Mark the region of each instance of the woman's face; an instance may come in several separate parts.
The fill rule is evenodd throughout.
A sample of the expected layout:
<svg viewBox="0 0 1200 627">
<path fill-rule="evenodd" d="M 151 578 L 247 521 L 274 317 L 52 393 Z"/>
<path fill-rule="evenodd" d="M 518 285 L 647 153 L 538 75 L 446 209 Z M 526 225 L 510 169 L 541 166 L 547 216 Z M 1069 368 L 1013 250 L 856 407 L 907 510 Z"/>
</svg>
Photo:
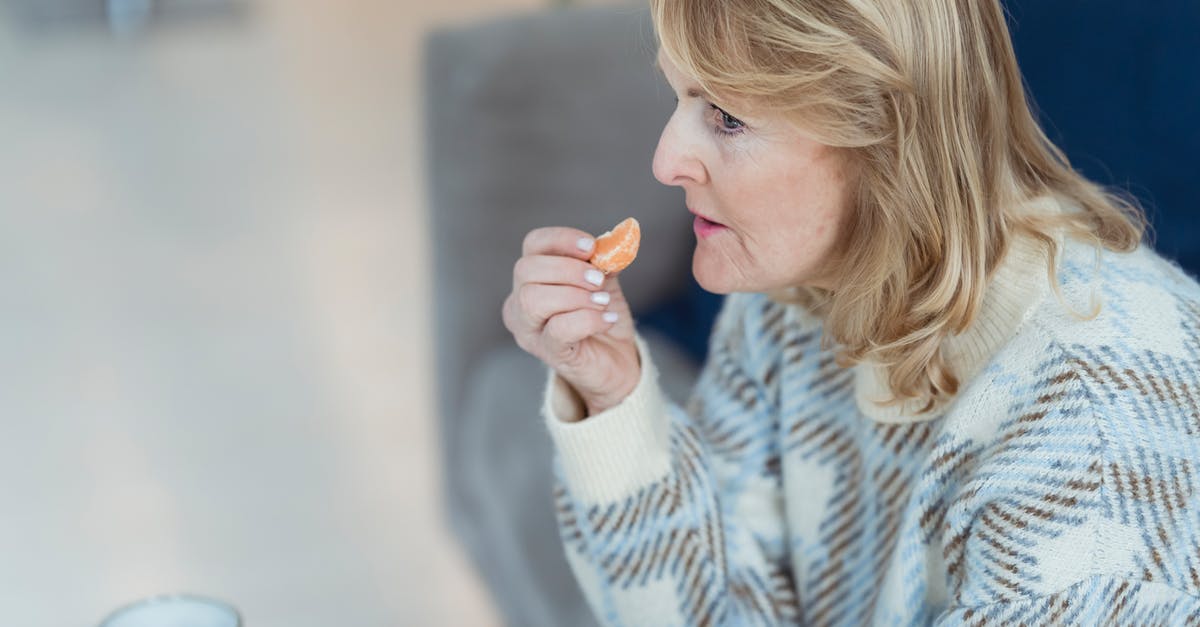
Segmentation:
<svg viewBox="0 0 1200 627">
<path fill-rule="evenodd" d="M 759 292 L 796 285 L 832 289 L 834 277 L 817 276 L 818 266 L 832 253 L 848 204 L 846 183 L 839 151 L 806 137 L 780 120 L 762 116 L 746 117 L 716 107 L 689 78 L 682 75 L 661 52 L 658 63 L 678 99 L 678 106 L 664 128 L 653 161 L 654 176 L 663 184 L 683 187 L 689 211 L 718 224 L 696 220 L 697 246 L 693 260 L 693 272 L 699 285 L 712 293 Z"/>
</svg>

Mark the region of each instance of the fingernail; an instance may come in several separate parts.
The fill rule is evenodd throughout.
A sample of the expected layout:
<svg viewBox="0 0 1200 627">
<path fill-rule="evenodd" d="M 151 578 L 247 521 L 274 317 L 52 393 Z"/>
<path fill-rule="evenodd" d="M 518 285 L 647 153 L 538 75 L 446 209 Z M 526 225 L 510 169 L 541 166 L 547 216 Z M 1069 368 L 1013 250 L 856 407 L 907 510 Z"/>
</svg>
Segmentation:
<svg viewBox="0 0 1200 627">
<path fill-rule="evenodd" d="M 618 314 L 615 312 L 605 312 L 603 315 L 603 319 L 605 322 L 612 323 L 616 322 L 618 318 Z"/>
<path fill-rule="evenodd" d="M 577 240 L 577 247 L 582 251 L 591 251 L 594 245 L 594 240 L 589 237 L 582 237 Z"/>
<path fill-rule="evenodd" d="M 597 286 L 603 285 L 604 275 L 599 271 L 594 269 L 590 269 L 585 274 L 585 279 L 589 282 Z"/>
<path fill-rule="evenodd" d="M 591 299 L 593 302 L 602 305 L 607 305 L 610 301 L 610 296 L 608 292 L 596 292 L 592 294 Z"/>
</svg>

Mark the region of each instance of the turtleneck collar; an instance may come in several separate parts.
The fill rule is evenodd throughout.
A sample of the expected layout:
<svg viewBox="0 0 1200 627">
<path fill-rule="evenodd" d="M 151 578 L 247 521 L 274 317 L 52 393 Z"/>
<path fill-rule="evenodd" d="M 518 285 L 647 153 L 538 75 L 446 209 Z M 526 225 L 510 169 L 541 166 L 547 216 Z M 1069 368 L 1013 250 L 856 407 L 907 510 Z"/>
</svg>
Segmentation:
<svg viewBox="0 0 1200 627">
<path fill-rule="evenodd" d="M 961 333 L 947 338 L 943 346 L 943 355 L 947 365 L 958 379 L 960 392 L 974 378 L 1000 348 L 1013 337 L 1029 312 L 1049 291 L 1045 253 L 1037 242 L 1027 237 L 1014 237 L 1006 253 L 987 286 L 981 308 L 975 320 Z M 878 422 L 903 424 L 933 420 L 942 416 L 953 400 L 926 414 L 917 414 L 921 404 L 913 400 L 890 406 L 882 406 L 872 401 L 891 399 L 885 368 L 870 360 L 854 365 L 855 399 L 859 410 L 866 416 Z M 1060 211 L 1056 201 L 1046 198 L 1034 202 L 1047 203 L 1046 210 Z M 1060 250 L 1064 241 L 1059 237 Z"/>
</svg>

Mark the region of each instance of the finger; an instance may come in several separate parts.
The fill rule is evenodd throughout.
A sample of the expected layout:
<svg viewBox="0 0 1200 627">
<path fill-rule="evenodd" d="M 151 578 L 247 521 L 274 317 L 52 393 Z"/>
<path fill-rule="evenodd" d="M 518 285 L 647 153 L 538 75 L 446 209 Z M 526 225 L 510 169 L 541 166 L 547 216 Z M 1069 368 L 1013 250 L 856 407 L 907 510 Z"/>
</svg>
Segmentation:
<svg viewBox="0 0 1200 627">
<path fill-rule="evenodd" d="M 521 312 L 516 294 L 510 294 L 506 299 L 502 308 L 502 318 L 504 326 L 513 336 L 519 347 L 528 352 L 533 340 L 539 340 L 540 329 L 532 329 Z"/>
<path fill-rule="evenodd" d="M 604 281 L 598 290 L 608 293 L 610 297 L 608 310 L 619 311 L 629 307 L 627 299 L 616 275 L 607 275 Z"/>
<path fill-rule="evenodd" d="M 522 246 L 522 255 L 549 255 L 568 256 L 586 261 L 591 257 L 594 246 L 594 238 L 588 233 L 581 230 L 567 227 L 543 227 L 531 231 L 525 236 Z M 586 244 L 586 249 L 580 246 Z"/>
<path fill-rule="evenodd" d="M 611 294 L 601 291 L 593 292 L 572 286 L 554 285 L 539 283 L 525 283 L 518 292 L 520 308 L 528 328 L 541 330 L 547 321 L 555 315 L 580 309 L 589 309 L 603 312 L 611 300 Z"/>
<path fill-rule="evenodd" d="M 574 311 L 558 314 L 548 319 L 543 332 L 543 345 L 549 354 L 559 359 L 569 357 L 574 351 L 578 343 L 591 336 L 609 329 L 616 321 L 606 321 L 603 316 L 613 312 L 604 312 L 587 309 L 579 309 Z"/>
<path fill-rule="evenodd" d="M 607 291 L 614 294 L 621 294 L 623 299 L 623 293 L 619 281 L 620 272 L 605 275 L 604 281 L 600 287 L 600 289 Z"/>
<path fill-rule="evenodd" d="M 586 261 L 562 256 L 534 255 L 521 257 L 514 266 L 513 291 L 519 291 L 522 285 L 529 283 L 538 283 L 570 285 L 593 291 L 600 289 L 605 277 L 600 271 Z"/>
</svg>

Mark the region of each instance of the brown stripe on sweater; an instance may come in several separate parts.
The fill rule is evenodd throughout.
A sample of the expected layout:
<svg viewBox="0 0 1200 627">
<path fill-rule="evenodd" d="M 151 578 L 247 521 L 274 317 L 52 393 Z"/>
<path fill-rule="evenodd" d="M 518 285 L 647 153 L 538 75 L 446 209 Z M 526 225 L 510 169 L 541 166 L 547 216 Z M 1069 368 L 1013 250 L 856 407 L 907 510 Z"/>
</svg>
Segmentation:
<svg viewBox="0 0 1200 627">
<path fill-rule="evenodd" d="M 811 340 L 811 336 L 802 336 L 789 339 L 783 346 L 784 361 L 786 365 L 791 366 L 800 361 L 805 357 L 806 353 L 803 347 Z"/>
<path fill-rule="evenodd" d="M 645 543 L 637 558 L 635 559 L 630 571 L 628 579 L 632 583 L 636 578 L 644 565 L 648 573 L 652 569 L 659 555 L 658 548 L 663 538 L 663 534 L 659 533 L 655 535 L 654 543 Z"/>
<path fill-rule="evenodd" d="M 1146 500 L 1142 495 L 1137 476 L 1132 469 L 1126 469 L 1125 474 L 1126 484 L 1129 488 L 1130 496 L 1135 500 L 1141 501 Z"/>
<path fill-rule="evenodd" d="M 1180 509 L 1186 508 L 1185 498 L 1189 500 L 1193 492 L 1190 483 L 1184 488 L 1180 483 L 1179 472 L 1172 475 L 1172 493 L 1175 498 L 1175 505 Z M 1183 465 L 1187 465 L 1187 460 L 1183 460 Z"/>
<path fill-rule="evenodd" d="M 830 587 L 831 584 L 826 582 L 836 582 L 834 575 L 843 572 L 843 564 L 840 559 L 830 556 L 829 561 L 818 571 L 814 575 L 808 583 L 808 587 L 815 591 L 819 591 L 826 587 Z M 820 603 L 822 594 L 814 593 L 812 596 L 815 602 Z"/>
<path fill-rule="evenodd" d="M 778 478 L 782 476 L 781 457 L 778 453 L 774 452 L 765 460 L 763 470 L 765 475 Z"/>
<path fill-rule="evenodd" d="M 1010 579 L 1000 575 L 994 575 L 992 580 L 1014 593 L 1011 597 L 1001 592 L 996 594 L 995 601 L 1002 603 L 1010 602 L 1025 594 L 1020 585 Z"/>
<path fill-rule="evenodd" d="M 664 516 L 663 511 L 671 502 L 674 491 L 667 487 L 661 490 L 658 501 L 654 506 L 655 516 Z M 667 515 L 674 513 L 675 509 L 673 505 L 667 510 Z"/>
<path fill-rule="evenodd" d="M 1068 381 L 1074 380 L 1076 381 L 1080 380 L 1079 375 L 1072 369 L 1068 369 L 1050 379 L 1049 383 L 1052 385 L 1059 385 Z"/>
<path fill-rule="evenodd" d="M 1017 508 L 1020 511 L 1036 518 L 1048 521 L 1056 519 L 1054 513 L 1045 509 L 1040 508 L 1029 505 L 1022 505 Z"/>
<path fill-rule="evenodd" d="M 1073 357 L 1068 360 L 1068 362 L 1082 369 L 1084 373 L 1089 378 L 1098 383 L 1104 384 L 1103 379 L 1097 374 L 1087 362 L 1082 359 L 1077 357 Z"/>
<path fill-rule="evenodd" d="M 1047 617 L 1047 624 L 1052 625 L 1060 624 L 1063 616 L 1070 607 L 1070 600 L 1068 596 L 1064 594 L 1059 594 L 1052 597 L 1051 606 L 1052 611 Z"/>
<path fill-rule="evenodd" d="M 887 424 L 883 429 L 883 438 L 881 444 L 881 448 L 887 448 L 895 435 L 899 429 L 900 425 L 896 424 Z"/>
<path fill-rule="evenodd" d="M 1116 590 L 1113 594 L 1114 600 L 1108 622 L 1110 624 L 1121 624 L 1118 620 L 1128 601 L 1127 593 L 1129 589 L 1130 585 L 1128 581 L 1122 581 Z"/>
<path fill-rule="evenodd" d="M 790 436 L 794 434 L 802 428 L 809 428 L 808 432 L 804 437 L 800 439 L 800 443 L 806 443 L 830 427 L 828 423 L 822 422 L 813 423 L 802 421 L 797 421 L 790 427 L 788 435 Z"/>
<path fill-rule="evenodd" d="M 1116 384 L 1117 388 L 1123 391 L 1128 390 L 1130 386 L 1125 381 L 1108 363 L 1099 363 L 1098 368 L 1108 375 L 1111 381 Z"/>
<path fill-rule="evenodd" d="M 1036 422 L 1042 420 L 1047 415 L 1047 411 L 1043 410 L 1036 411 L 1024 414 L 1018 418 L 1018 422 L 1026 423 L 1031 422 Z"/>
<path fill-rule="evenodd" d="M 876 598 L 887 573 L 887 564 L 890 560 L 895 549 L 895 540 L 899 525 L 898 516 L 888 516 L 880 519 L 880 523 L 884 528 L 878 532 L 878 540 L 876 544 L 874 588 L 871 592 L 872 599 Z"/>
<path fill-rule="evenodd" d="M 1001 553 L 1013 559 L 1018 559 L 1021 554 L 1001 542 L 989 532 L 985 530 L 980 530 L 977 536 L 979 540 L 992 547 Z"/>
<path fill-rule="evenodd" d="M 810 623 L 814 625 L 824 624 L 826 615 L 843 600 L 842 596 L 835 597 L 830 594 L 837 582 L 837 578 L 833 578 L 825 588 L 818 587 L 816 580 L 813 584 L 813 591 L 814 609 L 820 608 L 810 616 Z M 830 562 L 829 566 L 825 571 L 825 575 L 836 573 L 840 574 L 844 573 L 844 565 L 839 561 L 835 560 Z"/>
<path fill-rule="evenodd" d="M 1159 572 L 1165 572 L 1165 565 L 1158 551 L 1157 547 L 1151 547 L 1151 556 L 1159 570 Z M 1151 580 L 1150 573 L 1148 570 L 1144 572 L 1147 580 Z"/>
<path fill-rule="evenodd" d="M 1006 509 L 994 504 L 989 504 L 988 508 L 1006 522 L 1015 527 L 1020 529 L 1024 529 L 1028 526 L 1027 522 L 1018 516 L 1013 515 L 1006 511 Z"/>
<path fill-rule="evenodd" d="M 612 533 L 621 533 L 627 531 L 624 526 L 625 522 L 625 516 L 629 515 L 632 500 L 626 499 L 620 508 L 620 515 L 617 516 L 617 520 L 612 523 Z M 599 528 L 596 532 L 600 532 Z"/>
<path fill-rule="evenodd" d="M 1165 391 L 1159 386 L 1159 378 L 1153 374 L 1148 373 L 1145 378 L 1147 383 L 1153 391 L 1155 398 L 1161 401 L 1165 401 L 1167 398 Z"/>
<path fill-rule="evenodd" d="M 947 573 L 950 577 L 955 578 L 959 575 L 959 571 L 963 564 L 965 559 L 965 551 L 962 549 L 969 531 L 963 530 L 953 535 L 950 540 L 945 546 L 943 550 L 943 558 L 947 566 Z"/>
<path fill-rule="evenodd" d="M 701 586 L 701 576 L 704 570 L 698 565 L 695 569 L 691 580 L 688 587 L 696 596 L 691 604 L 691 613 L 695 615 L 701 612 L 706 612 L 699 618 L 699 624 L 704 625 L 709 624 L 714 618 L 706 611 L 708 604 L 707 602 L 708 586 Z"/>
<path fill-rule="evenodd" d="M 1038 397 L 1036 403 L 1041 404 L 1054 403 L 1065 397 L 1066 391 L 1061 389 L 1056 391 L 1043 394 Z"/>
<path fill-rule="evenodd" d="M 1029 433 L 1029 429 L 1023 426 L 1015 430 L 1007 432 L 1004 437 L 1000 439 L 999 444 L 1006 444 L 1011 441 L 1023 437 Z"/>
<path fill-rule="evenodd" d="M 1073 496 L 1061 496 L 1055 493 L 1047 493 L 1042 496 L 1040 500 L 1051 505 L 1056 505 L 1062 507 L 1070 508 L 1075 507 L 1078 503 L 1078 499 Z"/>
<path fill-rule="evenodd" d="M 1126 368 L 1123 372 L 1140 394 L 1144 397 L 1150 397 L 1151 393 L 1142 379 L 1134 370 Z"/>
<path fill-rule="evenodd" d="M 917 436 L 914 448 L 919 450 L 923 448 L 926 442 L 934 430 L 934 426 L 929 423 L 922 423 L 918 425 L 914 425 L 910 431 L 910 437 L 911 435 L 911 431 L 919 431 L 919 436 Z"/>
<path fill-rule="evenodd" d="M 940 526 L 940 516 L 939 514 L 944 511 L 943 500 L 939 498 L 927 506 L 919 519 L 919 526 L 925 531 L 927 536 L 933 530 Z M 939 518 L 939 522 L 931 526 L 930 521 Z"/>
<path fill-rule="evenodd" d="M 961 453 L 961 451 L 953 450 L 949 450 L 936 458 L 930 465 L 930 472 L 936 472 L 947 462 L 958 457 Z"/>
<path fill-rule="evenodd" d="M 696 540 L 696 531 L 689 529 L 685 535 L 682 544 L 686 557 L 683 567 L 683 571 L 685 575 L 693 571 L 693 566 L 696 556 L 700 549 Z"/>
<path fill-rule="evenodd" d="M 720 507 L 716 506 L 709 514 L 705 516 L 706 529 L 708 542 L 714 549 L 714 553 L 717 563 L 718 572 L 725 573 L 728 565 L 727 550 L 724 534 L 723 514 Z"/>
<path fill-rule="evenodd" d="M 1163 377 L 1163 386 L 1166 388 L 1171 399 L 1173 401 L 1178 405 L 1182 405 L 1176 387 L 1175 383 L 1173 380 Z"/>
<path fill-rule="evenodd" d="M 834 451 L 835 457 L 844 457 L 852 446 L 854 445 L 854 441 L 851 438 L 847 437 L 842 439 L 841 443 Z"/>
<path fill-rule="evenodd" d="M 678 450 L 676 471 L 675 475 L 677 479 L 677 501 L 690 500 L 695 491 L 692 484 L 692 478 L 696 470 L 695 464 L 692 460 L 696 453 L 684 444 L 682 442 Z"/>
<path fill-rule="evenodd" d="M 986 511 L 980 515 L 980 521 L 986 526 L 992 529 L 1006 542 L 1013 542 L 1013 540 L 1009 535 L 1008 530 L 1004 529 L 996 519 L 991 514 L 994 512 L 1000 514 L 997 507 L 993 504 L 984 507 Z M 1023 528 L 1025 524 L 1022 520 L 1019 525 L 1012 525 L 1019 528 Z M 999 517 L 1003 519 L 1004 515 Z"/>
<path fill-rule="evenodd" d="M 902 470 L 899 466 L 893 467 L 892 473 L 889 476 L 883 483 L 879 485 L 879 491 L 889 494 L 885 502 L 886 509 L 890 511 L 894 509 L 896 497 L 901 494 L 903 490 L 890 491 L 892 485 L 901 474 Z"/>
<path fill-rule="evenodd" d="M 731 581 L 729 585 L 729 590 L 731 598 L 738 606 L 750 608 L 754 611 L 749 615 L 765 615 L 766 611 L 758 602 L 755 594 L 748 585 L 740 581 Z"/>
<path fill-rule="evenodd" d="M 707 440 L 711 448 L 719 448 L 727 442 L 732 436 L 738 432 L 736 421 L 731 420 L 723 432 L 713 433 L 714 424 L 706 424 L 700 426 L 707 434 Z"/>
<path fill-rule="evenodd" d="M 630 530 L 636 529 L 644 516 L 646 516 L 652 508 L 651 504 L 656 492 L 662 488 L 662 482 L 655 482 L 648 487 L 644 493 L 639 497 L 630 517 L 627 527 Z"/>
<path fill-rule="evenodd" d="M 667 544 L 660 553 L 660 559 L 664 568 L 669 568 L 673 557 L 676 557 L 676 552 L 681 552 L 683 545 L 680 534 L 679 528 L 673 528 L 668 535 L 668 540 Z M 679 546 L 676 546 L 676 541 L 680 542 Z"/>
<path fill-rule="evenodd" d="M 1127 494 L 1128 492 L 1124 485 L 1120 470 L 1115 462 L 1109 462 L 1109 473 L 1113 481 L 1112 482 L 1116 492 L 1122 495 Z"/>
<path fill-rule="evenodd" d="M 1075 478 L 1071 478 L 1065 484 L 1066 488 L 1087 492 L 1092 492 L 1098 490 L 1101 484 L 1100 478 L 1090 481 L 1086 481 Z M 1100 460 L 1094 460 L 1087 470 L 1091 475 L 1099 475 L 1101 471 Z"/>
<path fill-rule="evenodd" d="M 778 568 L 772 563 L 772 569 L 769 574 L 769 581 L 773 587 L 768 596 L 768 600 L 775 615 L 780 619 L 794 621 L 800 614 L 799 600 L 796 594 L 794 577 L 790 569 L 786 565 Z"/>
<path fill-rule="evenodd" d="M 779 369 L 779 362 L 773 361 L 765 372 L 763 379 L 763 383 L 765 387 L 769 388 L 773 385 Z"/>
</svg>

